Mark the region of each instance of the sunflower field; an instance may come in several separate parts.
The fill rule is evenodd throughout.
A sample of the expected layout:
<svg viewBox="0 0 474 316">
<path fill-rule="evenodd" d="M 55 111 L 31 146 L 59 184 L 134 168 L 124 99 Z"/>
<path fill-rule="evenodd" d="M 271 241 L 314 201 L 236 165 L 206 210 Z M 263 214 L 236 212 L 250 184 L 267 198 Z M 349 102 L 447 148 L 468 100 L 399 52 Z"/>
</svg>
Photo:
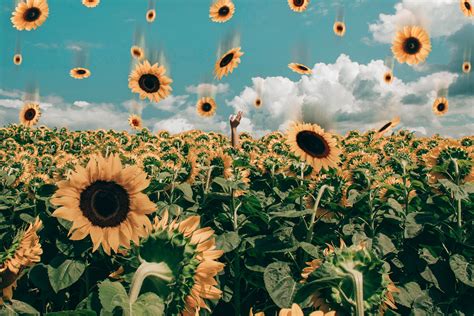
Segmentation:
<svg viewBox="0 0 474 316">
<path fill-rule="evenodd" d="M 109 130 L 74 131 L 13 125 L 0 129 L 0 284 L 3 299 L 0 314 L 13 315 L 301 315 L 474 315 L 474 269 L 473 136 L 457 140 L 440 137 L 419 138 L 403 130 L 388 136 L 372 131 L 364 134 L 354 131 L 343 137 L 325 132 L 314 124 L 295 124 L 286 134 L 274 132 L 256 140 L 244 132 L 239 135 L 240 147 L 233 148 L 227 136 L 212 132 L 190 131 L 174 136 L 165 131 L 154 134 L 145 129 L 133 134 Z"/>
</svg>

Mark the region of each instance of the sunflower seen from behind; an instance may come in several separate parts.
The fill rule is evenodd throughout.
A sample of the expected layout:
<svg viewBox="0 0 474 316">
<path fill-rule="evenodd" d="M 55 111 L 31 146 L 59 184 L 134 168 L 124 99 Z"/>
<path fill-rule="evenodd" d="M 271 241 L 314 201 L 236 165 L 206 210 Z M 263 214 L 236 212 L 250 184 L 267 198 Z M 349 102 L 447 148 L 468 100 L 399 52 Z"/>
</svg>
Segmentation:
<svg viewBox="0 0 474 316">
<path fill-rule="evenodd" d="M 235 11 L 235 7 L 234 3 L 230 0 L 217 0 L 212 4 L 210 8 L 209 15 L 210 18 L 213 22 L 222 23 L 226 22 L 231 19 Z"/>
<path fill-rule="evenodd" d="M 71 240 L 81 240 L 90 235 L 93 245 L 92 249 L 93 253 L 101 246 L 105 253 L 110 255 L 111 251 L 117 252 L 120 247 L 129 248 L 131 240 L 137 245 L 140 237 L 146 236 L 152 224 L 146 215 L 155 212 L 156 206 L 142 191 L 148 187 L 149 181 L 145 172 L 136 165 L 123 167 L 118 155 L 112 155 L 106 158 L 99 156 L 92 156 L 85 168 L 78 164 L 67 179 L 57 183 L 58 188 L 51 200 L 52 204 L 59 207 L 54 212 L 52 216 L 73 222 L 68 234 Z"/>
<path fill-rule="evenodd" d="M 199 99 L 196 105 L 197 112 L 200 116 L 205 117 L 210 117 L 214 116 L 217 108 L 217 106 L 214 99 L 210 97 L 204 97 L 200 99 Z"/>
<path fill-rule="evenodd" d="M 444 115 L 448 112 L 449 104 L 448 99 L 444 97 L 438 97 L 434 102 L 432 106 L 433 113 L 438 116 L 440 116 Z"/>
<path fill-rule="evenodd" d="M 129 74 L 129 87 L 132 92 L 139 94 L 140 98 L 143 99 L 147 98 L 151 101 L 156 103 L 165 98 L 171 93 L 172 89 L 170 85 L 173 81 L 165 75 L 167 70 L 164 66 L 157 63 L 151 65 L 149 61 L 145 60 L 144 62 L 137 64 L 134 70 Z"/>
<path fill-rule="evenodd" d="M 288 0 L 288 4 L 291 10 L 295 12 L 302 12 L 306 10 L 309 4 L 310 0 Z"/>
<path fill-rule="evenodd" d="M 21 0 L 17 5 L 14 12 L 12 14 L 11 20 L 13 27 L 20 31 L 25 30 L 29 31 L 36 29 L 44 23 L 48 17 L 49 13 L 49 8 L 48 4 L 46 0 Z"/>
<path fill-rule="evenodd" d="M 290 63 L 288 66 L 292 71 L 300 74 L 304 74 L 308 75 L 312 73 L 312 70 L 308 67 L 305 65 L 298 63 Z"/>
<path fill-rule="evenodd" d="M 416 26 L 406 26 L 397 32 L 392 45 L 392 52 L 399 63 L 406 63 L 410 65 L 414 65 L 425 61 L 431 51 L 431 44 L 429 34 L 422 27 Z"/>
<path fill-rule="evenodd" d="M 216 61 L 214 73 L 217 78 L 220 79 L 224 76 L 226 76 L 230 73 L 232 73 L 235 68 L 237 68 L 238 64 L 241 62 L 240 58 L 244 53 L 242 52 L 240 47 L 236 47 L 231 49 L 221 56 L 220 59 Z"/>
<path fill-rule="evenodd" d="M 39 105 L 35 103 L 26 103 L 23 107 L 19 114 L 19 120 L 22 125 L 29 127 L 31 127 L 37 124 L 41 115 L 41 113 Z"/>
</svg>

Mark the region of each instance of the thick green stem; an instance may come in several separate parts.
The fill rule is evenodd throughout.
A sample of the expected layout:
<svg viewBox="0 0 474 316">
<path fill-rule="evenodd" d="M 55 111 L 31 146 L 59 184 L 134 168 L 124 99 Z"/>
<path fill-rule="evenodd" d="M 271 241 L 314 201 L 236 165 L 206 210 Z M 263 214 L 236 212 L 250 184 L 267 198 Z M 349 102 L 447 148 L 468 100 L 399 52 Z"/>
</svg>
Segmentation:
<svg viewBox="0 0 474 316">
<path fill-rule="evenodd" d="M 351 277 L 353 284 L 353 285 L 355 292 L 355 296 L 356 306 L 355 304 L 356 311 L 355 315 L 358 316 L 364 316 L 364 309 L 363 288 L 363 274 L 352 267 L 345 267 L 346 270 Z"/>
<path fill-rule="evenodd" d="M 309 228 L 307 232 L 306 241 L 307 243 L 311 243 L 313 236 L 313 232 L 316 219 L 317 211 L 320 201 L 324 192 L 328 187 L 328 185 L 323 185 L 320 189 L 317 196 L 313 209 L 312 215 Z"/>
<path fill-rule="evenodd" d="M 240 258 L 238 250 L 238 246 L 235 250 L 235 255 L 233 264 L 234 266 L 234 274 L 235 276 L 234 285 L 233 302 L 235 311 L 234 315 L 239 316 L 241 315 L 241 295 L 240 290 L 241 292 L 240 285 L 241 281 L 240 266 Z M 231 200 L 230 207 L 232 213 L 233 223 L 233 228 L 235 232 L 238 232 L 238 218 L 237 209 L 235 206 L 234 194 L 234 190 L 231 188 L 230 197 Z"/>
<path fill-rule="evenodd" d="M 459 228 L 462 228 L 462 208 L 461 199 L 459 198 L 456 199 L 457 205 L 457 223 Z M 459 187 L 460 181 L 460 177 L 459 166 L 456 159 L 453 158 L 451 159 L 454 165 L 455 171 L 456 181 L 456 183 Z"/>
<path fill-rule="evenodd" d="M 209 188 L 211 176 L 212 170 L 214 166 L 210 166 L 208 172 L 206 182 L 205 189 L 204 193 L 207 194 Z"/>
</svg>

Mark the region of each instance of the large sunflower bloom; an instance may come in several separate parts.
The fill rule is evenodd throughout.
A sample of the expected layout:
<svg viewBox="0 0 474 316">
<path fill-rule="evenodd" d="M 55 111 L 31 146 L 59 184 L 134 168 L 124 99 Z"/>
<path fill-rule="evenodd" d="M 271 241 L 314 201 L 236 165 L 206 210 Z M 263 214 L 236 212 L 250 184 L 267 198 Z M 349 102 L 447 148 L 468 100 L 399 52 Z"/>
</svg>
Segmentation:
<svg viewBox="0 0 474 316">
<path fill-rule="evenodd" d="M 19 30 L 25 30 L 29 31 L 37 28 L 43 24 L 46 20 L 49 14 L 49 9 L 48 4 L 46 0 L 27 0 L 25 1 L 20 1 L 17 6 L 15 10 L 12 14 L 11 20 L 15 28 Z"/>
<path fill-rule="evenodd" d="M 135 165 L 123 168 L 118 154 L 105 158 L 100 156 L 92 157 L 85 168 L 79 165 L 67 180 L 58 183 L 58 189 L 51 200 L 52 204 L 60 207 L 52 215 L 73 222 L 69 233 L 71 240 L 81 240 L 90 235 L 93 245 L 93 251 L 97 250 L 100 244 L 106 253 L 117 252 L 120 245 L 128 249 L 131 240 L 137 245 L 139 238 L 145 236 L 151 224 L 146 215 L 154 212 L 156 207 L 142 191 L 148 187 L 149 181 L 145 172 Z"/>
<path fill-rule="evenodd" d="M 37 124 L 41 115 L 40 109 L 38 104 L 34 103 L 28 103 L 23 106 L 23 107 L 19 114 L 19 119 L 21 124 L 29 127 L 33 126 Z"/>
<path fill-rule="evenodd" d="M 417 64 L 424 61 L 428 56 L 431 50 L 431 45 L 428 33 L 422 28 L 418 26 L 405 26 L 402 30 L 398 31 L 393 42 L 392 51 L 396 59 L 401 63 L 407 63 L 411 65 Z"/>
<path fill-rule="evenodd" d="M 302 12 L 306 10 L 309 4 L 310 0 L 288 0 L 288 4 L 291 10 L 297 12 Z"/>
<path fill-rule="evenodd" d="M 211 117 L 215 114 L 217 106 L 213 98 L 209 97 L 204 97 L 200 99 L 199 99 L 196 105 L 197 111 L 200 116 L 207 117 Z"/>
<path fill-rule="evenodd" d="M 336 167 L 340 160 L 339 156 L 341 152 L 337 147 L 337 143 L 331 134 L 327 133 L 319 126 L 315 124 L 295 123 L 289 129 L 287 137 L 287 142 L 292 152 L 303 160 L 311 164 L 317 173 L 321 168 L 328 169 L 331 167 Z"/>
<path fill-rule="evenodd" d="M 214 72 L 216 77 L 220 80 L 223 76 L 227 76 L 230 72 L 231 74 L 236 67 L 237 67 L 240 62 L 240 57 L 244 54 L 239 47 L 228 50 L 224 55 L 223 53 L 222 57 L 216 62 Z"/>
<path fill-rule="evenodd" d="M 138 93 L 141 99 L 148 98 L 150 101 L 157 102 L 165 98 L 170 94 L 172 89 L 170 85 L 173 81 L 165 75 L 166 71 L 165 67 L 156 63 L 151 65 L 147 59 L 143 62 L 138 64 L 129 76 L 129 87 L 133 93 Z"/>
<path fill-rule="evenodd" d="M 218 0 L 213 4 L 211 5 L 209 13 L 209 16 L 213 22 L 223 23 L 231 19 L 235 11 L 235 6 L 231 0 Z"/>
<path fill-rule="evenodd" d="M 435 115 L 440 116 L 445 115 L 448 111 L 449 107 L 449 103 L 446 97 L 440 97 L 436 99 L 433 104 L 432 109 Z"/>
</svg>

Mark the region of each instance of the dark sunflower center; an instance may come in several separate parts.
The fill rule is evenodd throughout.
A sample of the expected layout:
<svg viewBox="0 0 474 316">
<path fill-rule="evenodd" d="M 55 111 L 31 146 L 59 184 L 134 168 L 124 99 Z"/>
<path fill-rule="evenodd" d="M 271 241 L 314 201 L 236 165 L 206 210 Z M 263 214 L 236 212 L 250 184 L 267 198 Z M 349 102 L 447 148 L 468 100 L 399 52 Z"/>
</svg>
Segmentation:
<svg viewBox="0 0 474 316">
<path fill-rule="evenodd" d="M 154 14 L 153 12 L 149 12 L 148 14 L 148 18 L 151 18 L 149 19 L 153 18 Z"/>
<path fill-rule="evenodd" d="M 36 115 L 36 110 L 34 109 L 29 109 L 25 112 L 24 116 L 25 120 L 30 121 L 34 119 Z"/>
<path fill-rule="evenodd" d="M 130 201 L 128 193 L 123 187 L 112 181 L 105 181 L 99 180 L 88 186 L 80 195 L 80 208 L 84 216 L 88 218 L 93 225 L 104 227 L 115 227 L 125 220 L 129 211 Z"/>
<path fill-rule="evenodd" d="M 16 56 L 15 59 L 16 62 L 19 62 L 20 61 L 20 57 Z M 467 67 L 466 66 L 466 68 L 467 68 Z"/>
<path fill-rule="evenodd" d="M 304 0 L 293 0 L 293 5 L 297 7 L 303 6 L 304 2 Z"/>
<path fill-rule="evenodd" d="M 297 65 L 297 67 L 301 70 L 306 71 L 309 69 L 305 66 L 301 65 Z"/>
<path fill-rule="evenodd" d="M 260 105 L 261 104 L 261 100 L 259 99 L 257 99 L 256 102 L 257 105 Z"/>
<path fill-rule="evenodd" d="M 133 121 L 132 119 L 132 123 L 134 126 L 138 126 L 139 124 L 138 120 L 134 119 Z"/>
<path fill-rule="evenodd" d="M 135 56 L 140 56 L 141 54 L 139 50 L 134 50 L 133 53 Z"/>
<path fill-rule="evenodd" d="M 446 105 L 443 103 L 439 103 L 437 106 L 437 110 L 441 112 L 442 112 L 446 109 Z"/>
<path fill-rule="evenodd" d="M 417 38 L 413 37 L 410 37 L 406 39 L 404 43 L 404 51 L 408 54 L 412 55 L 417 53 L 419 52 L 421 48 L 421 44 L 420 42 Z"/>
<path fill-rule="evenodd" d="M 212 107 L 213 106 L 209 103 L 207 102 L 203 104 L 202 105 L 201 107 L 204 112 L 208 112 L 211 111 Z"/>
<path fill-rule="evenodd" d="M 389 123 L 386 123 L 383 127 L 378 130 L 378 132 L 381 132 L 385 130 L 392 125 L 392 122 L 387 122 Z"/>
<path fill-rule="evenodd" d="M 469 69 L 469 65 L 467 64 L 465 64 L 464 67 L 464 69 L 467 69 L 465 70 Z"/>
<path fill-rule="evenodd" d="M 221 68 L 226 66 L 233 60 L 234 54 L 235 53 L 230 53 L 228 54 L 222 58 L 219 64 L 219 65 Z"/>
<path fill-rule="evenodd" d="M 337 27 L 336 28 L 338 32 L 342 32 L 343 30 L 343 26 L 341 25 L 337 25 Z"/>
<path fill-rule="evenodd" d="M 471 4 L 469 2 L 466 1 L 465 0 L 464 5 L 467 10 L 471 10 Z"/>
<path fill-rule="evenodd" d="M 300 131 L 296 137 L 296 141 L 299 147 L 308 154 L 313 157 L 322 158 L 329 156 L 329 146 L 325 139 L 321 136 L 311 131 Z"/>
<path fill-rule="evenodd" d="M 83 69 L 80 69 L 76 70 L 76 72 L 78 75 L 82 75 L 86 74 L 86 71 Z"/>
<path fill-rule="evenodd" d="M 220 7 L 218 11 L 219 16 L 222 16 L 223 17 L 228 15 L 230 11 L 230 8 L 228 6 L 224 5 L 225 6 Z"/>
<path fill-rule="evenodd" d="M 26 22 L 31 22 L 35 21 L 39 18 L 41 14 L 41 10 L 40 9 L 35 7 L 31 7 L 26 10 L 24 14 L 24 20 L 28 21 Z"/>
<path fill-rule="evenodd" d="M 153 93 L 157 92 L 160 88 L 160 82 L 156 75 L 150 74 L 145 74 L 140 77 L 139 81 L 139 85 L 141 89 L 148 93 Z"/>
<path fill-rule="evenodd" d="M 391 78 L 391 75 L 387 74 L 385 78 L 388 82 Z"/>
</svg>

